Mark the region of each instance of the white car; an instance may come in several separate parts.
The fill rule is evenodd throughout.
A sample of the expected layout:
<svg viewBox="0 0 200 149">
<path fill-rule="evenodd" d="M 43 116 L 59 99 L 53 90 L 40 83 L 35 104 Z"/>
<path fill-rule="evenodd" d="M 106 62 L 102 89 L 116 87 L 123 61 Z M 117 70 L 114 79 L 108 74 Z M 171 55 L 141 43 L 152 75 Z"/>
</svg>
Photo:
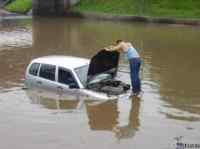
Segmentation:
<svg viewBox="0 0 200 149">
<path fill-rule="evenodd" d="M 117 98 L 126 94 L 130 90 L 130 85 L 123 82 L 115 79 L 117 73 L 119 57 L 119 52 L 112 52 L 101 50 L 90 60 L 83 58 L 68 56 L 47 56 L 35 59 L 31 61 L 27 68 L 25 76 L 25 86 L 28 88 L 37 88 L 44 89 L 50 91 L 58 92 L 60 94 L 78 95 L 81 97 L 87 97 L 105 99 L 112 99 Z"/>
</svg>

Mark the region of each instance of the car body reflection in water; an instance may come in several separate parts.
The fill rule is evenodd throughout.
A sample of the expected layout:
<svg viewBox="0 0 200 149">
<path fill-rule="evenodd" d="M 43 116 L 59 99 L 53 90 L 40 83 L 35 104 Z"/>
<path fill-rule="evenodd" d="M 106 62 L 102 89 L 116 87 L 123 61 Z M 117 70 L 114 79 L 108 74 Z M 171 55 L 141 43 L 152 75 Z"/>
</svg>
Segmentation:
<svg viewBox="0 0 200 149">
<path fill-rule="evenodd" d="M 128 99 L 117 99 L 104 101 L 87 99 L 83 99 L 79 97 L 70 97 L 66 95 L 62 95 L 46 91 L 42 92 L 35 89 L 30 89 L 25 91 L 30 100 L 31 104 L 37 104 L 42 107 L 53 110 L 60 110 L 67 113 L 70 112 L 78 112 L 76 111 L 86 112 L 88 119 L 88 123 L 90 130 L 95 131 L 107 131 L 112 132 L 115 137 L 119 140 L 123 139 L 132 138 L 139 129 L 140 125 L 139 113 L 140 109 L 140 99 L 135 97 Z"/>
<path fill-rule="evenodd" d="M 67 111 L 73 110 L 77 110 L 78 108 L 78 104 L 81 102 L 78 96 L 76 97 L 69 96 L 71 97 L 69 97 L 64 95 L 58 94 L 55 92 L 50 92 L 42 90 L 34 89 L 30 89 L 26 90 L 26 92 L 27 95 L 30 100 L 31 104 L 37 104 L 44 107 L 45 108 L 53 110 L 69 110 Z"/>
</svg>

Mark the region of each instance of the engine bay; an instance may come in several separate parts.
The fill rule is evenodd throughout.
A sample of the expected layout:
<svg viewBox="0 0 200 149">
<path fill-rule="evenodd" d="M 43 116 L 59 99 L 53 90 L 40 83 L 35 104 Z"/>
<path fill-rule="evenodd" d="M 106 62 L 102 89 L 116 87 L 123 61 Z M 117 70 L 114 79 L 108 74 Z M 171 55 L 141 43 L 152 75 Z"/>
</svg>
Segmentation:
<svg viewBox="0 0 200 149">
<path fill-rule="evenodd" d="M 126 93 L 130 88 L 130 85 L 118 80 L 113 79 L 109 79 L 107 80 L 103 80 L 99 82 L 95 83 L 88 84 L 87 87 L 89 89 L 97 92 L 106 93 L 108 95 L 118 95 Z"/>
</svg>

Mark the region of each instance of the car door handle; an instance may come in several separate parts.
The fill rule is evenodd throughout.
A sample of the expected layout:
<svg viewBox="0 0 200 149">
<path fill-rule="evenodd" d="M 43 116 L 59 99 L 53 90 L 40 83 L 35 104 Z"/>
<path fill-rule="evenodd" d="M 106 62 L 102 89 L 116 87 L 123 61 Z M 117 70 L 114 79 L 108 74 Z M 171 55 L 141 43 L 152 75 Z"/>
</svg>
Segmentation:
<svg viewBox="0 0 200 149">
<path fill-rule="evenodd" d="M 42 82 L 41 81 L 37 81 L 37 84 L 42 84 Z"/>
</svg>

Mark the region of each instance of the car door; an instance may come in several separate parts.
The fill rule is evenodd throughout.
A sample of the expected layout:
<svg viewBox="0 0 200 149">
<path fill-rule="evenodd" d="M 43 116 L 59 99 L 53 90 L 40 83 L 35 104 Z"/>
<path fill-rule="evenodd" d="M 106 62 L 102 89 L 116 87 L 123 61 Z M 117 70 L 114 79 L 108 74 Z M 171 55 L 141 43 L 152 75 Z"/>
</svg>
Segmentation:
<svg viewBox="0 0 200 149">
<path fill-rule="evenodd" d="M 70 70 L 67 69 L 62 67 L 58 67 L 58 80 L 57 80 L 59 85 L 57 87 L 58 92 L 62 94 L 76 95 L 76 96 L 78 95 L 79 87 L 77 82 L 73 74 Z"/>
<path fill-rule="evenodd" d="M 39 76 L 37 80 L 36 81 L 38 88 L 41 89 L 49 91 L 53 91 L 55 92 L 57 88 L 55 87 L 57 87 L 56 76 L 56 67 L 55 65 L 45 64 L 41 64 L 39 71 Z"/>
</svg>

